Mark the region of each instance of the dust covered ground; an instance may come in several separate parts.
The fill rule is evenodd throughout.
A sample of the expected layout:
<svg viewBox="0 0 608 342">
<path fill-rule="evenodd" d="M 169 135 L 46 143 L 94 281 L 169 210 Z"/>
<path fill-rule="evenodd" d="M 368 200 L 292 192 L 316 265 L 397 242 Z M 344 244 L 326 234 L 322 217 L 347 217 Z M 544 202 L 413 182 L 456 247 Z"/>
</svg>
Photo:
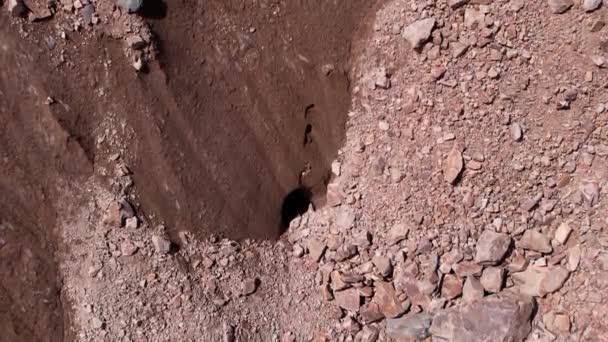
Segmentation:
<svg viewBox="0 0 608 342">
<path fill-rule="evenodd" d="M 108 2 L 24 1 L 27 11 L 6 0 L 0 15 L 0 121 L 0 189 L 0 341 L 33 341 L 604 341 L 608 331 L 605 319 L 608 272 L 608 33 L 602 1 L 453 0 L 302 3 L 277 1 L 185 3 L 146 2 L 138 13 L 130 14 Z M 283 200 L 293 189 L 311 189 L 311 195 L 296 204 L 287 227 Z"/>
</svg>

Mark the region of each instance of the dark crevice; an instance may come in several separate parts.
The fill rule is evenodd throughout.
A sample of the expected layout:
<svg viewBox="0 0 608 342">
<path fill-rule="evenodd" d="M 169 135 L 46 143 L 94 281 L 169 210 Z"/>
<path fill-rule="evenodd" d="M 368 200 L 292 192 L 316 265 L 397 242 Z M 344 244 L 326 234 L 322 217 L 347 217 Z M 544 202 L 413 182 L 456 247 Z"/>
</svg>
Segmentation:
<svg viewBox="0 0 608 342">
<path fill-rule="evenodd" d="M 310 136 L 312 132 L 312 126 L 311 124 L 307 124 L 305 130 L 304 136 L 304 140 L 303 144 L 306 145 L 311 143 L 312 141 L 312 137 Z"/>
<path fill-rule="evenodd" d="M 294 190 L 287 195 L 284 199 L 281 211 L 281 234 L 287 231 L 292 220 L 298 216 L 302 215 L 307 212 L 312 200 L 312 195 L 313 195 L 311 190 L 303 187 L 301 187 Z"/>
</svg>

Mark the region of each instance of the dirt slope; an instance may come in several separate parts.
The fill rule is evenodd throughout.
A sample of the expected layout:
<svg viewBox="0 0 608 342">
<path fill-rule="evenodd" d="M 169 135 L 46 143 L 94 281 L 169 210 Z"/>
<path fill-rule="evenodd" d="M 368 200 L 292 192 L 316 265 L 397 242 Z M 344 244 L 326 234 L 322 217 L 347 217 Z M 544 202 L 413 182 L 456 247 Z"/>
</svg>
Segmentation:
<svg viewBox="0 0 608 342">
<path fill-rule="evenodd" d="M 175 232 L 185 229 L 204 235 L 214 233 L 235 238 L 276 238 L 283 228 L 281 212 L 286 195 L 301 186 L 322 193 L 327 180 L 329 165 L 341 143 L 349 100 L 347 72 L 350 41 L 368 5 L 364 1 L 343 3 L 276 2 L 242 5 L 240 1 L 213 1 L 204 3 L 171 5 L 165 13 L 147 13 L 157 36 L 158 59 L 150 61 L 147 72 L 137 74 L 124 54 L 120 39 L 143 25 L 105 3 L 95 4 L 101 24 L 73 33 L 72 19 L 80 20 L 79 11 L 69 12 L 58 7 L 53 20 L 29 24 L 3 11 L 0 17 L 2 28 L 2 75 L 0 92 L 2 173 L 1 232 L 2 276 L 2 329 L 11 340 L 62 340 L 64 318 L 55 263 L 56 252 L 69 251 L 71 247 L 55 243 L 58 235 L 56 217 L 68 218 L 81 200 L 81 184 L 93 174 L 108 189 L 129 192 L 113 179 L 113 156 L 119 154 L 130 166 L 137 184 L 137 200 L 145 209 L 140 214 L 151 213 Z M 27 2 L 33 12 L 45 3 Z"/>
</svg>

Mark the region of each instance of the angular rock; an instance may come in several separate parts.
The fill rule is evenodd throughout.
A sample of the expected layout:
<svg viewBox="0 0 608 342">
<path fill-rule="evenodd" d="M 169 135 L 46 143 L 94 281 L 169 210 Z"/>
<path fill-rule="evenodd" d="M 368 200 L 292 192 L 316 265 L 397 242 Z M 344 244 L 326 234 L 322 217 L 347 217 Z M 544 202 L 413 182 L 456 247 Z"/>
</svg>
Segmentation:
<svg viewBox="0 0 608 342">
<path fill-rule="evenodd" d="M 344 198 L 344 196 L 341 191 L 340 189 L 340 185 L 339 184 L 334 182 L 335 183 L 330 183 L 327 185 L 326 204 L 331 207 L 335 207 L 341 205 Z"/>
<path fill-rule="evenodd" d="M 568 315 L 564 314 L 556 314 L 553 323 L 553 327 L 554 327 L 557 333 L 568 333 L 570 332 L 571 324 Z"/>
<path fill-rule="evenodd" d="M 343 208 L 337 212 L 339 213 L 337 214 L 335 223 L 338 228 L 342 231 L 347 230 L 351 228 L 355 225 L 356 217 L 354 211 L 350 209 L 346 208 Z"/>
<path fill-rule="evenodd" d="M 504 280 L 504 270 L 499 267 L 487 267 L 483 272 L 480 281 L 482 285 L 485 290 L 491 293 L 497 293 L 501 291 L 503 286 Z"/>
<path fill-rule="evenodd" d="M 250 278 L 242 282 L 241 287 L 241 288 L 243 295 L 247 296 L 252 294 L 255 293 L 257 289 L 259 284 L 259 280 L 256 278 Z"/>
<path fill-rule="evenodd" d="M 359 310 L 360 306 L 360 297 L 357 289 L 352 288 L 341 291 L 334 292 L 334 296 L 336 304 L 342 308 L 350 312 L 355 313 Z"/>
<path fill-rule="evenodd" d="M 445 67 L 441 66 L 438 66 L 431 68 L 431 75 L 434 81 L 441 79 L 443 77 L 447 70 Z"/>
<path fill-rule="evenodd" d="M 515 123 L 511 124 L 511 136 L 514 141 L 518 142 L 522 140 L 523 135 L 523 131 L 520 124 L 518 123 Z"/>
<path fill-rule="evenodd" d="M 535 301 L 530 297 L 504 293 L 488 297 L 472 302 L 460 307 L 455 307 L 439 312 L 433 319 L 430 331 L 434 340 L 457 342 L 484 341 L 523 341 L 531 331 L 531 322 L 535 309 Z"/>
<path fill-rule="evenodd" d="M 580 244 L 578 244 L 569 249 L 568 254 L 567 268 L 570 272 L 574 272 L 578 267 L 581 259 L 582 252 Z"/>
<path fill-rule="evenodd" d="M 393 267 L 389 258 L 381 256 L 375 256 L 372 260 L 372 262 L 376 268 L 377 268 L 379 273 L 384 277 L 388 277 L 392 272 L 393 271 Z"/>
<path fill-rule="evenodd" d="M 134 217 L 128 218 L 125 221 L 125 227 L 128 229 L 136 229 L 138 226 L 138 220 L 136 216 L 132 216 Z"/>
<path fill-rule="evenodd" d="M 463 259 L 463 256 L 458 249 L 453 249 L 453 250 L 443 255 L 441 259 L 441 264 L 439 268 L 442 273 L 445 274 L 449 274 L 455 264 L 459 262 Z"/>
<path fill-rule="evenodd" d="M 590 180 L 585 180 L 580 183 L 579 189 L 585 201 L 589 206 L 593 206 L 598 202 L 599 198 L 599 185 L 597 182 Z"/>
<path fill-rule="evenodd" d="M 390 318 L 394 318 L 402 315 L 405 311 L 404 307 L 398 297 L 392 284 L 387 282 L 375 282 L 375 294 L 373 298 L 373 302 L 377 303 L 379 307 L 380 311 L 385 317 Z"/>
<path fill-rule="evenodd" d="M 414 48 L 420 48 L 425 42 L 429 40 L 431 34 L 436 22 L 434 18 L 427 18 L 415 22 L 409 25 L 403 29 L 402 34 L 403 38 Z"/>
<path fill-rule="evenodd" d="M 551 253 L 553 249 L 552 248 L 550 241 L 545 235 L 538 231 L 534 230 L 526 230 L 521 238 L 518 243 L 518 246 L 524 249 L 530 250 L 542 253 Z"/>
<path fill-rule="evenodd" d="M 409 314 L 397 319 L 388 319 L 386 322 L 386 332 L 388 336 L 397 339 L 405 339 L 413 341 L 421 340 L 429 336 L 429 329 L 433 318 L 428 313 L 418 313 L 416 314 Z"/>
<path fill-rule="evenodd" d="M 398 223 L 393 226 L 390 230 L 388 234 L 388 241 L 390 245 L 394 245 L 406 239 L 408 235 L 410 229 L 407 224 L 402 223 Z"/>
<path fill-rule="evenodd" d="M 463 288 L 463 298 L 465 302 L 470 302 L 484 297 L 484 288 L 481 283 L 478 279 L 472 276 L 468 276 L 465 281 Z"/>
<path fill-rule="evenodd" d="M 455 58 L 459 58 L 460 57 L 466 53 L 470 46 L 467 44 L 457 41 L 450 44 L 452 52 L 452 56 Z"/>
<path fill-rule="evenodd" d="M 527 212 L 532 211 L 538 204 L 541 200 L 543 196 L 543 193 L 539 193 L 534 196 L 535 197 L 529 198 L 527 198 L 521 201 L 520 206 L 521 210 Z"/>
<path fill-rule="evenodd" d="M 155 236 L 152 236 L 152 242 L 155 249 L 158 254 L 164 255 L 168 254 L 171 250 L 171 245 L 172 247 L 171 241 L 168 240 L 162 236 L 157 235 L 153 235 Z"/>
<path fill-rule="evenodd" d="M 555 233 L 555 239 L 559 244 L 564 245 L 567 241 L 572 231 L 572 229 L 568 223 L 569 222 L 562 222 L 558 228 Z"/>
<path fill-rule="evenodd" d="M 429 304 L 431 300 L 429 294 L 434 292 L 435 288 L 432 284 L 429 286 L 422 281 L 417 281 L 413 279 L 405 279 L 405 277 L 399 279 L 395 281 L 395 285 L 405 293 L 408 297 L 413 305 L 420 305 L 424 306 Z"/>
<path fill-rule="evenodd" d="M 373 327 L 368 326 L 364 326 L 362 330 L 355 336 L 355 342 L 375 342 L 378 340 L 379 334 L 379 330 Z"/>
<path fill-rule="evenodd" d="M 516 252 L 509 265 L 508 266 L 509 271 L 512 272 L 520 272 L 525 270 L 529 263 L 522 252 Z"/>
<path fill-rule="evenodd" d="M 478 263 L 484 265 L 494 265 L 500 262 L 504 257 L 511 243 L 511 238 L 507 234 L 497 233 L 487 229 L 482 233 L 477 242 L 475 260 Z"/>
<path fill-rule="evenodd" d="M 360 308 L 360 315 L 364 323 L 367 324 L 381 320 L 385 317 L 383 313 L 380 310 L 380 309 L 379 305 L 373 302 L 369 302 L 371 303 L 365 305 Z"/>
<path fill-rule="evenodd" d="M 457 180 L 464 166 L 463 158 L 461 151 L 456 148 L 452 148 L 445 162 L 444 168 L 443 172 L 445 180 L 452 184 Z"/>
<path fill-rule="evenodd" d="M 333 291 L 340 291 L 345 289 L 349 287 L 349 286 L 343 278 L 342 274 L 339 271 L 335 270 L 331 272 L 331 287 Z"/>
<path fill-rule="evenodd" d="M 315 239 L 312 239 L 308 241 L 308 243 L 307 247 L 308 247 L 309 254 L 312 260 L 316 262 L 320 261 L 324 254 L 326 249 L 327 249 L 327 245 L 324 243 L 320 241 Z"/>
<path fill-rule="evenodd" d="M 391 83 L 390 78 L 389 78 L 385 68 L 380 68 L 375 74 L 374 81 L 374 85 L 379 88 L 384 89 L 388 89 L 391 87 Z M 335 176 L 340 176 L 339 171 L 337 172 L 339 173 L 333 172 L 337 175 Z M 332 165 L 332 171 L 334 168 L 332 163 Z"/>
<path fill-rule="evenodd" d="M 548 0 L 548 4 L 550 9 L 552 13 L 557 14 L 561 14 L 565 12 L 573 6 L 573 0 Z"/>
<path fill-rule="evenodd" d="M 450 274 L 445 275 L 443 279 L 441 292 L 443 297 L 449 300 L 458 297 L 462 294 L 463 288 L 463 284 L 461 279 L 454 275 Z"/>
<path fill-rule="evenodd" d="M 475 26 L 476 25 L 480 25 L 484 23 L 485 21 L 485 14 L 479 10 L 478 10 L 474 8 L 468 8 L 465 10 L 464 19 L 464 23 L 466 27 L 471 28 Z"/>
<path fill-rule="evenodd" d="M 513 273 L 512 278 L 517 285 L 521 293 L 529 296 L 542 297 L 549 293 L 553 293 L 561 288 L 569 276 L 569 271 L 560 266 L 552 266 L 544 268 L 530 266 L 523 272 Z"/>
<path fill-rule="evenodd" d="M 482 266 L 479 264 L 475 262 L 469 261 L 464 261 L 452 266 L 452 268 L 458 277 L 464 278 L 473 275 L 480 275 L 482 270 Z"/>
<path fill-rule="evenodd" d="M 598 67 L 600 68 L 604 68 L 608 67 L 608 63 L 607 59 L 600 55 L 594 55 L 590 56 L 591 61 Z"/>
<path fill-rule="evenodd" d="M 597 9 L 601 6 L 602 2 L 602 0 L 584 0 L 582 5 L 583 9 L 587 12 L 589 12 L 593 11 Z"/>
</svg>

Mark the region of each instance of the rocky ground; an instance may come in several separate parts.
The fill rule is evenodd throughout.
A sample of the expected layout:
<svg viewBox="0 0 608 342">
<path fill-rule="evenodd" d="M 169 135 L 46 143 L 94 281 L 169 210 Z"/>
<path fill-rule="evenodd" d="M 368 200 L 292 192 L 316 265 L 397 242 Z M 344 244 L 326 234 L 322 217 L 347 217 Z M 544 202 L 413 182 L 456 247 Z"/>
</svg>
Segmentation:
<svg viewBox="0 0 608 342">
<path fill-rule="evenodd" d="M 352 102 L 344 146 L 332 166 L 333 175 L 327 191 L 327 205 L 297 217 L 280 241 L 231 241 L 214 237 L 199 239 L 185 230 L 178 241 L 170 241 L 163 226 L 137 208 L 137 182 L 119 153 L 107 161 L 114 169 L 96 167 L 95 175 L 114 175 L 111 190 L 98 185 L 95 176 L 79 192 L 81 207 L 70 207 L 61 218 L 63 243 L 70 247 L 62 257 L 63 294 L 73 303 L 71 319 L 76 338 L 85 341 L 446 341 L 605 341 L 608 329 L 603 313 L 608 310 L 608 200 L 604 193 L 608 186 L 608 29 L 604 28 L 607 10 L 597 1 L 548 0 L 530 2 L 478 0 L 419 1 L 389 0 L 379 6 L 369 31 L 353 45 Z M 36 22 L 52 15 L 67 36 L 98 27 L 122 39 L 137 71 L 154 58 L 154 42 L 142 18 L 103 2 L 60 2 L 51 8 L 16 13 Z M 7 7 L 21 3 L 8 0 Z M 84 10 L 94 4 L 94 13 Z"/>
</svg>

